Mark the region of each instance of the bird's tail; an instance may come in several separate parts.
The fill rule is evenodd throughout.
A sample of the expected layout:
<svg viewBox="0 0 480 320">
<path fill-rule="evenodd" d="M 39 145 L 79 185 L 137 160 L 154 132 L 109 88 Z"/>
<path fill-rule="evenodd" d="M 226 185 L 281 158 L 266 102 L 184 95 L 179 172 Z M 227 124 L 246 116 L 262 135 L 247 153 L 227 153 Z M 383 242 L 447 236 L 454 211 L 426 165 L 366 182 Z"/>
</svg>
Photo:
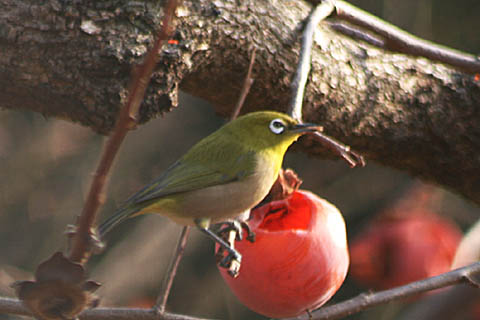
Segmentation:
<svg viewBox="0 0 480 320">
<path fill-rule="evenodd" d="M 107 233 L 114 227 L 118 224 L 131 217 L 136 213 L 140 210 L 140 209 L 128 206 L 126 207 L 120 208 L 111 216 L 98 227 L 98 231 L 100 238 L 104 238 L 102 237 Z"/>
</svg>

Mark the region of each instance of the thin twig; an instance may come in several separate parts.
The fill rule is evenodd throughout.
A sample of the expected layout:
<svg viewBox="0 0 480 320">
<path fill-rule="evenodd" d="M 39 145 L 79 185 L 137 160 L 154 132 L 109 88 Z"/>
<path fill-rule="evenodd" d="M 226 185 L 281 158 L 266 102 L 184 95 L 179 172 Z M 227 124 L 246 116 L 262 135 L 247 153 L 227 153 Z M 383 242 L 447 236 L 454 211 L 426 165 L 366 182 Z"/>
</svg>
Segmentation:
<svg viewBox="0 0 480 320">
<path fill-rule="evenodd" d="M 235 120 L 238 116 L 244 104 L 246 98 L 254 81 L 251 75 L 253 70 L 253 66 L 255 62 L 256 48 L 254 47 L 251 54 L 249 66 L 247 73 L 245 77 L 241 91 L 236 105 L 231 115 L 230 120 L 231 121 Z M 232 261 L 228 268 L 228 273 L 234 277 L 238 275 L 238 271 L 240 262 L 236 261 Z M 237 231 L 233 229 L 228 232 L 228 239 L 224 239 L 229 243 L 231 248 L 234 248 L 234 243 L 237 236 Z M 217 251 L 215 255 L 223 257 L 223 249 L 219 248 L 218 253 Z"/>
<path fill-rule="evenodd" d="M 350 146 L 344 144 L 329 136 L 317 131 L 310 134 L 318 141 L 324 145 L 325 147 L 329 148 L 344 159 L 352 168 L 358 165 L 362 167 L 365 166 L 365 161 L 363 157 L 356 152 L 351 150 Z"/>
<path fill-rule="evenodd" d="M 378 305 L 396 300 L 405 298 L 425 292 L 457 284 L 468 283 L 466 279 L 470 279 L 476 275 L 480 275 L 480 261 L 468 266 L 461 268 L 436 276 L 395 288 L 377 292 L 365 293 L 346 301 L 322 308 L 312 313 L 313 320 L 331 319 L 338 319 L 367 309 Z M 197 320 L 198 318 L 166 313 L 162 315 L 159 315 L 151 309 L 113 308 L 98 308 L 87 310 L 81 313 L 79 319 L 143 319 L 147 320 L 154 319 L 185 319 Z M 27 308 L 19 301 L 16 299 L 0 297 L 0 314 L 4 313 L 23 315 L 31 315 Z M 306 315 L 295 318 L 291 318 L 292 320 L 307 319 Z"/>
<path fill-rule="evenodd" d="M 426 296 L 405 308 L 399 317 L 396 317 L 396 320 L 409 320 L 413 319 L 418 320 L 447 319 L 460 319 L 459 314 L 465 314 L 465 316 L 473 311 L 472 306 L 477 305 L 480 297 L 480 289 L 469 286 L 458 285 L 434 294 Z"/>
<path fill-rule="evenodd" d="M 385 41 L 381 37 L 368 33 L 363 30 L 361 30 L 357 27 L 341 21 L 334 21 L 329 23 L 329 26 L 337 31 L 354 39 L 360 40 L 379 48 L 385 48 Z"/>
<path fill-rule="evenodd" d="M 302 36 L 302 45 L 300 53 L 300 58 L 294 79 L 291 85 L 292 95 L 292 99 L 289 106 L 288 114 L 302 123 L 302 113 L 304 92 L 306 84 L 311 67 L 311 60 L 314 32 L 318 24 L 332 13 L 334 8 L 332 0 L 324 0 L 317 5 L 310 15 Z M 344 158 L 352 168 L 358 165 L 364 166 L 365 162 L 362 156 L 353 151 L 349 147 L 334 139 L 320 132 L 316 132 L 312 135 L 325 146 L 331 149 L 337 154 Z"/>
<path fill-rule="evenodd" d="M 150 309 L 140 308 L 97 308 L 85 310 L 77 317 L 82 320 L 159 320 L 208 320 L 208 319 L 189 316 L 180 314 L 166 313 L 160 315 Z M 20 301 L 12 298 L 0 297 L 0 314 L 13 314 L 25 316 L 33 316 L 29 309 Z"/>
<path fill-rule="evenodd" d="M 374 45 L 379 44 L 381 48 L 391 51 L 410 55 L 423 57 L 450 65 L 470 74 L 480 73 L 480 60 L 478 56 L 466 53 L 439 45 L 417 37 L 348 3 L 344 1 L 335 1 L 336 14 L 336 18 L 346 21 L 356 26 L 358 26 L 383 38 L 381 42 L 376 41 L 368 42 Z M 351 29 L 341 25 L 337 27 L 334 23 L 333 27 L 346 34 L 364 40 L 373 39 L 371 35 L 356 36 L 363 34 L 361 30 L 356 30 L 353 34 Z M 311 0 L 313 4 L 319 1 Z"/>
<path fill-rule="evenodd" d="M 300 54 L 300 59 L 297 68 L 294 80 L 293 80 L 291 85 L 292 95 L 292 99 L 289 106 L 288 113 L 292 118 L 302 121 L 302 107 L 305 87 L 311 67 L 311 56 L 314 32 L 319 23 L 327 17 L 333 12 L 334 6 L 331 0 L 324 0 L 318 5 L 316 7 L 310 15 L 302 36 L 302 44 Z"/>
<path fill-rule="evenodd" d="M 165 278 L 162 290 L 157 299 L 155 305 L 151 309 L 160 314 L 164 314 L 166 309 L 166 305 L 177 270 L 181 259 L 182 259 L 190 230 L 190 226 L 184 226 L 178 241 L 176 249 Z M 255 61 L 256 50 L 254 47 L 250 60 L 249 66 L 242 88 L 240 95 L 235 108 L 231 116 L 230 120 L 236 119 L 244 103 L 246 97 L 254 80 L 251 75 L 252 75 L 253 66 Z"/>
<path fill-rule="evenodd" d="M 246 77 L 245 77 L 244 81 L 239 98 L 230 118 L 230 121 L 236 119 L 238 116 L 247 96 L 252 84 L 253 84 L 254 80 L 252 77 L 253 66 L 255 61 L 256 53 L 256 48 L 254 47 L 251 54 L 249 66 Z"/>
<path fill-rule="evenodd" d="M 91 250 L 92 236 L 92 228 L 96 220 L 97 214 L 99 209 L 104 202 L 106 185 L 109 173 L 116 155 L 128 131 L 136 125 L 136 117 L 147 86 L 150 80 L 152 72 L 157 62 L 159 49 L 168 38 L 175 9 L 178 1 L 170 0 L 166 4 L 162 25 L 152 48 L 148 53 L 143 63 L 134 74 L 130 87 L 129 94 L 126 104 L 120 111 L 118 119 L 114 128 L 102 151 L 102 154 L 96 171 L 82 212 L 77 221 L 77 227 L 73 235 L 69 258 L 75 262 L 84 262 L 88 259 L 89 251 Z"/>
<path fill-rule="evenodd" d="M 467 279 L 471 279 L 472 276 L 480 274 L 480 262 L 478 262 L 462 268 L 461 268 L 433 277 L 410 283 L 406 285 L 383 291 L 369 293 L 365 293 L 346 301 L 322 308 L 312 313 L 314 320 L 333 319 L 338 319 L 367 309 L 375 306 L 411 296 L 428 291 L 462 283 L 468 283 Z M 304 316 L 293 319 L 307 319 Z"/>
<path fill-rule="evenodd" d="M 161 293 L 158 297 L 154 306 L 153 305 L 153 310 L 160 314 L 164 314 L 165 313 L 167 301 L 170 293 L 174 278 L 175 278 L 179 263 L 183 255 L 187 242 L 188 237 L 190 230 L 190 226 L 184 226 L 180 235 L 174 255 L 169 268 L 166 275 Z"/>
</svg>

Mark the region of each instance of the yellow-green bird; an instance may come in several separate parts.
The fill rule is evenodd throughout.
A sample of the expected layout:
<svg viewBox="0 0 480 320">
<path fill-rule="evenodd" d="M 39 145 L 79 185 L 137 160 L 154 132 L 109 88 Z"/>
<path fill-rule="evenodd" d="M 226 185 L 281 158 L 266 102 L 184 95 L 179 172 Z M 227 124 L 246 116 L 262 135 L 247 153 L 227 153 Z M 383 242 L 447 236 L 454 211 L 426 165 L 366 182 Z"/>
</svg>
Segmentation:
<svg viewBox="0 0 480 320">
<path fill-rule="evenodd" d="M 303 134 L 321 130 L 319 125 L 301 123 L 286 114 L 270 111 L 261 111 L 247 114 L 228 123 L 193 146 L 187 153 L 171 166 L 158 178 L 133 195 L 108 219 L 99 228 L 100 237 L 117 224 L 127 218 L 146 213 L 159 213 L 182 225 L 195 225 L 202 231 L 219 243 L 229 254 L 230 258 L 240 261 L 241 256 L 220 237 L 209 229 L 211 224 L 243 217 L 268 194 L 280 171 L 284 156 L 289 146 Z"/>
</svg>

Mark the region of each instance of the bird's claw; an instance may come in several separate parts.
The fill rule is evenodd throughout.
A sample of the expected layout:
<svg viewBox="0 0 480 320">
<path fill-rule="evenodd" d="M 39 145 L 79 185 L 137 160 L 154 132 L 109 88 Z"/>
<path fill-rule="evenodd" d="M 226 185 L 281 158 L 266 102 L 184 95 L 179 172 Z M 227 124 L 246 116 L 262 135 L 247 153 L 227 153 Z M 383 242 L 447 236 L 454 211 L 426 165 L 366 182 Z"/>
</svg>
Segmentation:
<svg viewBox="0 0 480 320">
<path fill-rule="evenodd" d="M 222 223 L 222 227 L 218 231 L 218 235 L 228 241 L 229 237 L 229 234 L 234 231 L 236 235 L 235 240 L 239 241 L 243 240 L 243 230 L 241 222 L 237 220 L 231 220 L 226 222 Z"/>
<path fill-rule="evenodd" d="M 255 233 L 251 229 L 246 221 L 232 220 L 223 223 L 221 228 L 217 234 L 228 241 L 230 232 L 234 231 L 236 234 L 235 240 L 241 241 L 243 240 L 244 228 L 247 233 L 247 240 L 253 243 L 255 240 Z"/>
<path fill-rule="evenodd" d="M 218 251 L 216 255 L 219 266 L 223 268 L 227 269 L 228 274 L 234 278 L 238 276 L 241 264 L 242 255 L 234 248 L 235 240 L 242 240 L 243 236 L 243 224 L 247 224 L 237 220 L 233 220 L 226 223 L 227 224 L 222 224 L 222 228 L 217 232 L 218 236 L 223 239 L 228 246 L 221 246 Z M 247 225 L 248 234 L 247 239 L 251 236 L 251 232 Z M 227 253 L 225 256 L 225 250 Z"/>
<path fill-rule="evenodd" d="M 230 265 L 227 269 L 228 274 L 233 278 L 234 278 L 238 277 L 241 264 L 240 261 L 236 260 L 232 260 L 230 263 Z"/>
<path fill-rule="evenodd" d="M 238 276 L 242 258 L 241 254 L 232 247 L 226 248 L 220 247 L 216 255 L 219 266 L 227 270 L 228 274 L 234 278 Z M 226 256 L 223 251 L 227 251 L 228 253 Z"/>
<path fill-rule="evenodd" d="M 203 220 L 199 219 L 195 221 L 200 230 L 216 242 L 219 246 L 217 251 L 215 255 L 217 262 L 221 268 L 226 268 L 229 274 L 233 277 L 238 276 L 242 258 L 240 253 L 236 250 L 234 246 L 237 235 L 237 228 L 232 228 L 228 230 L 224 228 L 222 232 L 215 231 L 211 230 L 208 226 L 206 226 Z M 217 230 L 219 230 L 214 227 L 224 226 L 219 224 L 218 224 L 212 227 Z M 232 225 L 240 226 L 240 230 L 241 228 L 240 222 Z"/>
<path fill-rule="evenodd" d="M 254 243 L 256 238 L 256 234 L 252 231 L 250 227 L 246 221 L 243 221 L 242 224 L 243 228 L 245 228 L 247 232 L 247 235 L 246 240 L 247 240 L 252 243 Z"/>
<path fill-rule="evenodd" d="M 238 276 L 239 271 L 241 263 L 242 257 L 234 248 L 233 250 L 226 255 L 226 256 L 222 257 L 219 263 L 219 266 L 226 269 L 231 276 L 234 277 Z"/>
</svg>

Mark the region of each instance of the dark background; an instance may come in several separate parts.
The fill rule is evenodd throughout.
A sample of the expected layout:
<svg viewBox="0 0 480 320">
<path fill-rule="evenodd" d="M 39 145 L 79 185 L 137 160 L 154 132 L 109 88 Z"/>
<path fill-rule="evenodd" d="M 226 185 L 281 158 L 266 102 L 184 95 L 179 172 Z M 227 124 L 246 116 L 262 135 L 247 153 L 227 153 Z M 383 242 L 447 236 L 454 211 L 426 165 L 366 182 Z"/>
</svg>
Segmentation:
<svg viewBox="0 0 480 320">
<path fill-rule="evenodd" d="M 36 113 L 0 110 L 0 295 L 14 296 L 9 284 L 16 280 L 31 278 L 35 267 L 58 249 L 65 250 L 66 242 L 63 232 L 80 212 L 104 139 L 84 127 L 56 119 L 47 119 Z M 90 277 L 104 284 L 99 291 L 103 305 L 133 305 L 156 296 L 181 228 L 160 216 L 150 216 L 129 221 L 112 232 L 105 252 L 93 258 L 89 265 Z M 177 109 L 159 119 L 152 121 L 129 134 L 118 157 L 112 176 L 106 204 L 101 212 L 101 220 L 112 213 L 117 205 L 137 189 L 157 176 L 198 140 L 218 128 L 225 121 L 216 116 L 207 103 L 184 94 Z M 336 205 L 344 214 L 350 239 L 381 209 L 389 206 L 414 184 L 419 183 L 406 174 L 368 162 L 365 168 L 351 169 L 342 161 L 326 161 L 307 157 L 298 153 L 288 153 L 284 166 L 294 168 L 304 180 L 303 188 L 311 190 Z M 419 36 L 454 48 L 472 53 L 480 53 L 480 2 L 476 0 L 448 1 L 416 0 L 363 0 L 352 3 Z M 224 283 L 216 269 L 212 253 L 214 244 L 193 230 L 168 303 L 168 311 L 214 318 L 245 319 L 263 319 L 239 304 Z M 464 231 L 478 218 L 478 208 L 443 189 L 435 189 L 438 213 L 453 219 Z M 350 319 L 394 319 L 404 306 L 396 302 L 354 316 Z M 338 301 L 366 290 L 348 279 L 334 299 Z"/>
</svg>

